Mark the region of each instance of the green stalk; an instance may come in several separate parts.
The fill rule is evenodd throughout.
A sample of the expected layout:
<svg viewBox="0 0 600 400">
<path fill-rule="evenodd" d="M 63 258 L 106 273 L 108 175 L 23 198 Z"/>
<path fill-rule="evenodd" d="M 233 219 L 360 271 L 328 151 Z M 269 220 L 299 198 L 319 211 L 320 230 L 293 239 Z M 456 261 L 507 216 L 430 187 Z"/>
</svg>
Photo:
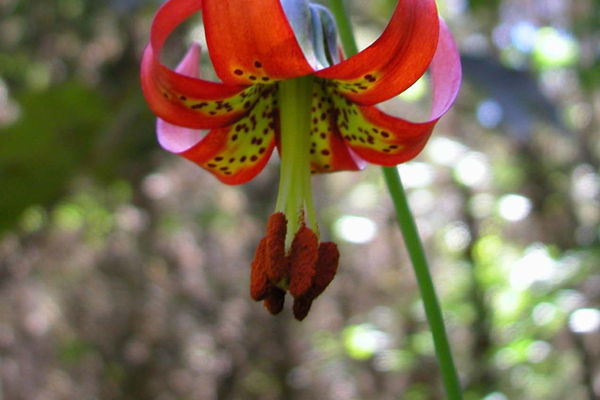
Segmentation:
<svg viewBox="0 0 600 400">
<path fill-rule="evenodd" d="M 453 359 L 443 319 L 441 308 L 439 304 L 425 254 L 412 213 L 409 206 L 404 188 L 397 167 L 383 167 L 383 174 L 395 207 L 398 222 L 402 232 L 413 266 L 422 297 L 427 318 L 431 329 L 441 373 L 447 395 L 449 400 L 462 400 L 463 396 L 456 368 Z M 343 0 L 330 0 L 331 8 L 337 23 L 345 53 L 349 57 L 357 53 L 358 49 L 354 37 L 348 13 Z"/>
</svg>

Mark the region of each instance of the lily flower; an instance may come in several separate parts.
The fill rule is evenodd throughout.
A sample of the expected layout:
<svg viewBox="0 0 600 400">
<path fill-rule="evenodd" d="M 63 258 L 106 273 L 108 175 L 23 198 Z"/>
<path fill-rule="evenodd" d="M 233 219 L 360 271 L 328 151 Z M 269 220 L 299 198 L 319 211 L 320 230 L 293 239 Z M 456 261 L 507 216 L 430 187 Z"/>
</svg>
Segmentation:
<svg viewBox="0 0 600 400">
<path fill-rule="evenodd" d="M 334 242 L 321 242 L 311 193 L 311 174 L 361 170 L 369 163 L 385 166 L 393 166 L 412 159 L 423 149 L 436 123 L 454 102 L 460 86 L 461 70 L 457 49 L 446 25 L 439 17 L 434 0 L 400 0 L 385 31 L 373 44 L 346 60 L 340 47 L 334 18 L 325 7 L 302 0 L 169 0 L 158 11 L 151 26 L 150 42 L 144 53 L 141 71 L 142 89 L 152 110 L 158 116 L 157 133 L 162 147 L 199 165 L 225 184 L 236 185 L 249 181 L 263 169 L 276 147 L 281 159 L 280 185 L 276 210 L 269 220 L 265 237 L 260 243 L 251 266 L 251 298 L 263 302 L 272 314 L 281 312 L 287 290 L 294 298 L 293 315 L 300 320 L 306 317 L 313 301 L 332 280 L 338 267 L 339 253 Z M 194 44 L 175 71 L 160 62 L 161 50 L 172 31 L 199 10 L 202 14 L 209 54 L 216 73 L 222 82 L 200 80 L 200 47 Z M 403 92 L 425 73 L 429 67 L 433 84 L 433 102 L 430 121 L 416 123 L 385 114 L 375 106 Z"/>
</svg>

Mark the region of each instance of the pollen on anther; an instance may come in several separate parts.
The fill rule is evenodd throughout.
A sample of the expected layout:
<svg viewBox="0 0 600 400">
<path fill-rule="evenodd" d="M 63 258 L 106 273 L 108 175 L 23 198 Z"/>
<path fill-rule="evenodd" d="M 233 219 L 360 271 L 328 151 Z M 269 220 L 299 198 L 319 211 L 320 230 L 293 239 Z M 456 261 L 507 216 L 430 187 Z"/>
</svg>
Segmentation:
<svg viewBox="0 0 600 400">
<path fill-rule="evenodd" d="M 294 297 L 298 297 L 302 295 L 311 287 L 315 271 L 315 267 L 318 257 L 318 239 L 315 233 L 305 225 L 302 225 L 296 234 L 292 243 L 290 255 L 289 277 L 290 281 L 289 291 Z"/>
<path fill-rule="evenodd" d="M 340 254 L 336 244 L 332 242 L 322 242 L 319 247 L 319 256 L 315 268 L 316 272 L 313 284 L 310 291 L 310 295 L 313 299 L 320 295 L 332 281 L 337 271 Z"/>
<path fill-rule="evenodd" d="M 272 215 L 270 217 L 267 224 L 267 233 L 266 237 L 267 241 L 268 267 L 268 275 L 271 282 L 278 282 L 282 280 L 287 273 L 288 268 L 285 253 L 285 240 L 287 228 L 287 220 L 284 214 L 280 212 Z"/>
<path fill-rule="evenodd" d="M 263 238 L 260 242 L 255 254 L 254 259 L 251 264 L 250 289 L 250 295 L 253 300 L 258 301 L 265 299 L 270 285 L 268 280 L 266 268 L 267 268 L 266 249 L 266 238 Z"/>
</svg>

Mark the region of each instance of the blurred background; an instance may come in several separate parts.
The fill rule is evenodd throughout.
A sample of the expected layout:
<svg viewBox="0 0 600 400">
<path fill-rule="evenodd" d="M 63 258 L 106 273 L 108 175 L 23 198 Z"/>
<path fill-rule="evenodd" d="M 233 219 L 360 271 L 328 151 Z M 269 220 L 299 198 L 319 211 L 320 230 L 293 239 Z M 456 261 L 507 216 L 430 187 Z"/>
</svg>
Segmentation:
<svg viewBox="0 0 600 400">
<path fill-rule="evenodd" d="M 249 299 L 249 264 L 275 204 L 278 161 L 276 156 L 258 178 L 241 187 L 227 187 L 191 163 L 162 151 L 155 140 L 154 119 L 139 90 L 138 65 L 159 0 L 0 0 L 0 400 L 119 399 L 193 400 L 232 399 L 430 400 L 444 398 L 432 343 L 416 284 L 378 167 L 313 178 L 323 237 L 337 241 L 342 254 L 339 274 L 302 324 L 293 320 L 289 309 L 275 318 Z M 467 400 L 591 400 L 600 398 L 600 29 L 599 0 L 439 0 L 439 9 L 453 31 L 463 56 L 464 81 L 458 102 L 439 124 L 425 151 L 414 161 L 400 167 L 429 257 Z M 397 1 L 392 0 L 350 1 L 358 41 L 365 47 L 381 33 Z M 427 115 L 431 86 L 425 78 L 384 108 L 419 119 Z M 198 17 L 177 31 L 164 57 L 174 66 L 192 39 L 203 40 Z M 205 54 L 205 75 L 212 77 Z"/>
</svg>

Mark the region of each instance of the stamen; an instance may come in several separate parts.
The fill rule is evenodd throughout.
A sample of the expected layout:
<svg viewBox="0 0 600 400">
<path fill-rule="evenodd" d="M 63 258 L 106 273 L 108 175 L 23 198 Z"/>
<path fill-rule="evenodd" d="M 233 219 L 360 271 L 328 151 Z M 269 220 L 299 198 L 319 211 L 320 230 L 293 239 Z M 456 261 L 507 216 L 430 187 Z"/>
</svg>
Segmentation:
<svg viewBox="0 0 600 400">
<path fill-rule="evenodd" d="M 250 291 L 251 298 L 256 301 L 264 300 L 267 295 L 268 290 L 270 286 L 267 275 L 267 260 L 266 255 L 267 241 L 264 237 L 260 242 L 256 251 L 254 259 L 251 264 Z"/>
<path fill-rule="evenodd" d="M 319 255 L 316 264 L 316 272 L 313 283 L 308 295 L 313 299 L 319 296 L 324 291 L 334 278 L 338 267 L 340 254 L 336 244 L 332 242 L 322 242 L 319 247 Z"/>
<path fill-rule="evenodd" d="M 303 224 L 296 234 L 292 243 L 290 258 L 289 279 L 290 283 L 289 288 L 290 293 L 295 297 L 301 297 L 311 286 L 316 272 L 315 268 L 319 255 L 319 244 L 318 239 L 313 231 Z"/>
<path fill-rule="evenodd" d="M 275 286 L 271 286 L 266 297 L 264 301 L 264 305 L 271 314 L 274 315 L 278 314 L 283 310 L 285 299 L 285 295 L 287 293 L 283 290 Z"/>
<path fill-rule="evenodd" d="M 288 268 L 285 252 L 285 242 L 287 226 L 287 220 L 284 214 L 280 212 L 270 215 L 267 225 L 266 246 L 268 269 L 268 275 L 271 282 L 275 284 L 279 283 L 286 276 Z"/>
<path fill-rule="evenodd" d="M 312 300 L 307 298 L 298 298 L 294 300 L 293 309 L 293 313 L 295 318 L 300 321 L 304 320 L 308 314 L 312 305 Z"/>
</svg>

